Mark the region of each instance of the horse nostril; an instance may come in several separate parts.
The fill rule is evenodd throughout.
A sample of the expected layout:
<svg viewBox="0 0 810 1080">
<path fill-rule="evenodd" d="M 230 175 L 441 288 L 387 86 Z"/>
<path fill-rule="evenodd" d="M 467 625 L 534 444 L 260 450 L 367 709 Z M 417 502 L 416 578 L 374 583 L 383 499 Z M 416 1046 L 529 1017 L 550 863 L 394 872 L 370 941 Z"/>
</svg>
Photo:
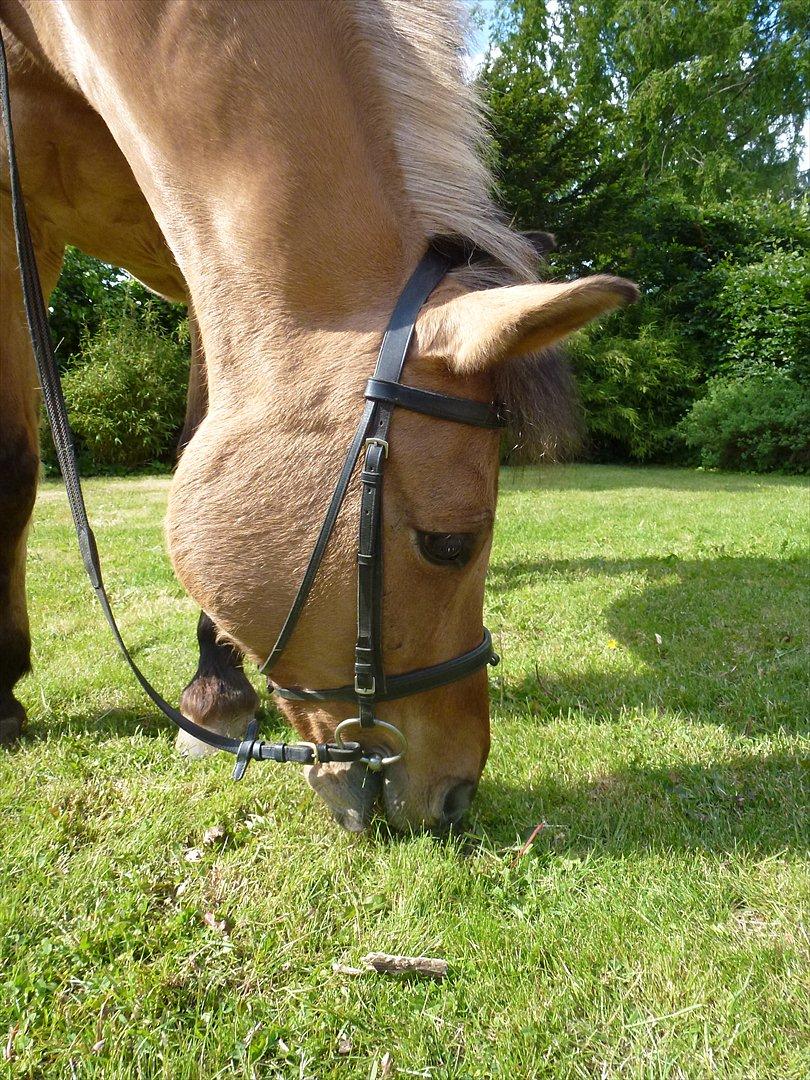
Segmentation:
<svg viewBox="0 0 810 1080">
<path fill-rule="evenodd" d="M 457 825 L 461 820 L 469 807 L 476 789 L 476 785 L 468 781 L 463 781 L 450 788 L 444 798 L 441 813 L 441 824 L 447 826 Z"/>
</svg>

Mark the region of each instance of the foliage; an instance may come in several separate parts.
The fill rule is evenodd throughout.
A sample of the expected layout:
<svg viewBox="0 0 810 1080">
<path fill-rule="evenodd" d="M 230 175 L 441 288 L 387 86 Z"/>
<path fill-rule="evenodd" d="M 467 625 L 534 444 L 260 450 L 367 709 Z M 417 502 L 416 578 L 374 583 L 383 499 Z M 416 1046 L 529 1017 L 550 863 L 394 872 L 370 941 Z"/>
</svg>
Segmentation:
<svg viewBox="0 0 810 1080">
<path fill-rule="evenodd" d="M 87 341 L 100 329 L 103 323 L 111 324 L 125 317 L 131 323 L 143 325 L 145 329 L 170 334 L 178 329 L 186 318 L 184 306 L 167 302 L 156 296 L 128 273 L 85 254 L 75 247 L 66 247 L 60 280 L 49 299 L 49 320 L 57 358 L 63 371 L 81 360 L 82 340 Z"/>
<path fill-rule="evenodd" d="M 31 540 L 29 582 L 36 669 L 20 686 L 31 729 L 15 753 L 0 754 L 0 1029 L 9 1077 L 296 1078 L 335 1080 L 384 1074 L 444 1078 L 710 1077 L 714 1080 L 796 1080 L 807 1075 L 808 873 L 807 818 L 807 489 L 801 480 L 654 469 L 581 467 L 503 471 L 486 615 L 504 661 L 491 675 L 492 750 L 464 837 L 389 836 L 382 824 L 361 838 L 341 834 L 295 767 L 256 763 L 241 784 L 232 784 L 227 754 L 190 764 L 172 753 L 172 732 L 123 667 L 83 574 L 63 494 L 55 483 L 42 484 Z M 173 576 L 162 542 L 166 479 L 90 480 L 86 493 L 121 620 L 150 677 L 176 695 L 195 669 L 195 610 Z M 369 950 L 446 956 L 451 974 L 442 984 L 345 974 Z M 270 707 L 262 718 L 262 738 L 292 737 Z M 205 843 L 206 829 L 225 826 L 221 842 Z"/>
<path fill-rule="evenodd" d="M 188 346 L 183 323 L 169 336 L 146 302 L 146 308 L 134 316 L 128 313 L 115 318 L 105 313 L 94 332 L 86 329 L 80 343 L 81 361 L 70 367 L 63 377 L 63 387 L 80 462 L 85 471 L 119 468 L 129 469 L 167 460 L 172 455 L 183 420 L 188 379 Z M 55 466 L 55 453 L 48 433 L 43 439 L 43 458 L 47 466 Z"/>
<path fill-rule="evenodd" d="M 651 198 L 667 201 L 679 197 L 694 206 L 723 204 L 730 198 L 749 198 L 769 194 L 790 199 L 795 193 L 806 93 L 806 46 L 801 5 L 795 0 L 710 0 L 698 6 L 687 0 L 589 0 L 586 5 L 567 0 L 548 6 L 544 0 L 502 0 L 490 55 L 480 77 L 493 121 L 503 196 L 522 226 L 558 230 L 572 262 L 584 267 L 600 257 L 616 255 L 612 241 L 638 229 L 647 217 L 638 208 Z"/>
<path fill-rule="evenodd" d="M 600 453 L 639 459 L 673 453 L 673 421 L 685 413 L 713 376 L 807 350 L 807 295 L 808 209 L 799 168 L 808 60 L 802 5 L 793 0 L 710 0 L 698 6 L 686 0 L 593 0 L 546 5 L 545 0 L 501 0 L 489 55 L 480 76 L 495 135 L 495 162 L 501 196 L 519 226 L 555 231 L 560 246 L 549 267 L 559 277 L 606 271 L 630 277 L 641 286 L 643 301 L 637 315 L 616 317 L 586 336 L 588 356 L 607 358 L 602 387 L 597 363 L 587 364 L 585 394 L 592 446 Z M 686 350 L 673 369 L 659 407 L 648 389 L 661 381 L 660 360 L 674 340 Z M 656 325 L 666 334 L 660 348 L 645 348 Z M 626 382 L 622 388 L 616 356 L 635 357 L 624 361 Z M 639 375 L 647 408 L 639 410 Z M 653 370 L 641 375 L 645 352 Z M 574 348 L 582 369 L 582 343 Z"/>
<path fill-rule="evenodd" d="M 597 460 L 609 460 L 624 452 L 639 461 L 659 458 L 671 451 L 671 429 L 682 414 L 683 387 L 694 383 L 699 366 L 675 324 L 657 322 L 648 309 L 641 313 L 646 317 L 640 326 L 628 328 L 629 318 L 613 321 L 608 328 L 588 327 L 569 341 L 568 348 L 588 425 L 589 452 Z"/>
<path fill-rule="evenodd" d="M 717 349 L 723 371 L 741 373 L 766 365 L 789 369 L 810 377 L 810 260 L 804 252 L 775 250 L 766 254 L 757 262 L 741 264 L 726 260 L 718 265 L 711 276 L 721 284 L 711 306 L 723 333 L 717 337 Z"/>
<path fill-rule="evenodd" d="M 761 370 L 746 377 L 719 378 L 713 381 L 705 397 L 697 401 L 678 428 L 688 444 L 699 449 L 703 466 L 764 472 L 776 470 L 799 473 L 810 471 L 810 382 L 801 383 L 783 369 Z"/>
</svg>

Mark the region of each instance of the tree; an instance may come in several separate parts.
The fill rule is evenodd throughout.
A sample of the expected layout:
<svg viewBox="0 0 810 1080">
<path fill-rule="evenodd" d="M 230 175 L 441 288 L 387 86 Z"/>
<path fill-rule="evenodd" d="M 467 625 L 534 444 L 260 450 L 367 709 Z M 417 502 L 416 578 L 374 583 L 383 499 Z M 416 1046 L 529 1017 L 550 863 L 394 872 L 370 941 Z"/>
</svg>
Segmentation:
<svg viewBox="0 0 810 1080">
<path fill-rule="evenodd" d="M 793 281 L 808 258 L 807 204 L 800 164 L 801 128 L 807 91 L 808 54 L 802 4 L 796 0 L 556 0 L 501 0 L 491 48 L 480 77 L 494 132 L 495 168 L 503 201 L 520 227 L 552 230 L 559 239 L 551 270 L 562 276 L 607 270 L 631 277 L 642 287 L 643 302 L 573 341 L 572 356 L 579 371 L 594 453 L 600 456 L 672 457 L 675 424 L 718 372 L 729 375 L 730 282 L 748 282 L 752 305 L 792 267 Z M 784 319 L 785 304 L 773 302 L 755 325 L 759 336 L 770 319 L 767 341 L 784 341 L 788 329 L 777 332 L 776 320 Z M 761 264 L 746 276 L 733 268 Z M 797 284 L 790 294 L 801 303 L 803 292 Z"/>
<path fill-rule="evenodd" d="M 648 218 L 650 194 L 664 205 L 680 201 L 699 206 L 765 195 L 793 199 L 800 189 L 799 162 L 807 89 L 808 51 L 801 3 L 796 0 L 671 0 L 588 0 L 587 4 L 563 0 L 549 6 L 542 0 L 502 0 L 491 49 L 481 77 L 492 118 L 498 157 L 496 166 L 504 199 L 521 226 L 557 230 L 573 267 L 596 265 L 606 256 L 622 258 Z"/>
</svg>

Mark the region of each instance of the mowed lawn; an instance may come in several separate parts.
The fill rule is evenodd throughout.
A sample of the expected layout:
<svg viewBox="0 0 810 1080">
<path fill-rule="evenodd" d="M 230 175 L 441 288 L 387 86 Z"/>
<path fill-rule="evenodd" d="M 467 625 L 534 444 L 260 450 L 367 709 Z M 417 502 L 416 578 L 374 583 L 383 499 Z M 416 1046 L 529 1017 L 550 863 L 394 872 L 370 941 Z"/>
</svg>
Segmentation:
<svg viewBox="0 0 810 1080">
<path fill-rule="evenodd" d="M 35 671 L 21 686 L 31 725 L 19 749 L 0 754 L 0 1074 L 38 1077 L 316 1077 L 803 1078 L 810 1076 L 810 876 L 808 872 L 808 486 L 800 481 L 685 471 L 580 466 L 504 472 L 486 614 L 504 663 L 492 674 L 493 748 L 465 838 L 392 837 L 382 825 L 360 838 L 339 831 L 294 767 L 254 765 L 241 785 L 230 782 L 230 758 L 187 764 L 173 755 L 171 726 L 157 716 L 122 664 L 82 574 L 62 488 L 48 481 L 39 496 L 29 564 Z M 122 625 L 147 673 L 174 700 L 194 668 L 195 609 L 171 574 L 160 533 L 167 478 L 90 481 L 87 496 Z M 451 971 L 443 984 L 337 970 L 373 950 L 446 957 Z M 281 738 L 284 727 L 268 705 L 263 728 Z M 222 839 L 205 843 L 213 826 L 224 827 Z"/>
</svg>

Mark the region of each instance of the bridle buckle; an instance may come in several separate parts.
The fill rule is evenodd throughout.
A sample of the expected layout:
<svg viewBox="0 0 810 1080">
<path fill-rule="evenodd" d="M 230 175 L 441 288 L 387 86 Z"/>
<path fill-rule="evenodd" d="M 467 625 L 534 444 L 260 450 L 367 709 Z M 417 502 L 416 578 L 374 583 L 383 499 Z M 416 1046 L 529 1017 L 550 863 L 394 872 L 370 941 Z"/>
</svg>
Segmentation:
<svg viewBox="0 0 810 1080">
<path fill-rule="evenodd" d="M 359 683 L 359 676 L 355 674 L 354 687 L 355 693 L 362 696 L 373 696 L 376 692 L 376 678 L 372 675 L 370 688 L 362 687 Z"/>
<path fill-rule="evenodd" d="M 385 459 L 387 459 L 389 455 L 389 444 L 386 439 L 379 437 L 372 436 L 365 439 L 363 450 L 365 450 L 370 446 L 375 445 L 380 446 L 383 450 Z"/>
<path fill-rule="evenodd" d="M 319 757 L 317 744 L 313 741 L 299 740 L 296 745 L 310 747 L 313 757 L 312 764 L 315 765 L 319 764 Z"/>
</svg>

